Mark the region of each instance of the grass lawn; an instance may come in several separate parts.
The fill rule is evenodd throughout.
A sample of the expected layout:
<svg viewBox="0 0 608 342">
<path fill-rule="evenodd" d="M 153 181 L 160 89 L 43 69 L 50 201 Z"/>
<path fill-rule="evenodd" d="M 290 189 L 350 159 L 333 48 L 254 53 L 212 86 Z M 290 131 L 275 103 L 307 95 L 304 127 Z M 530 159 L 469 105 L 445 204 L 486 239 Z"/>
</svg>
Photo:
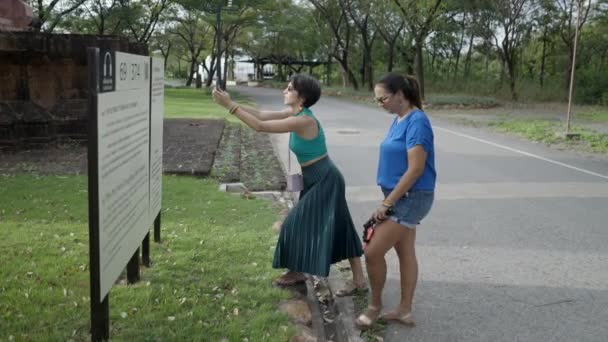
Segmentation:
<svg viewBox="0 0 608 342">
<path fill-rule="evenodd" d="M 151 243 L 152 268 L 141 268 L 141 281 L 134 285 L 115 285 L 110 293 L 111 339 L 119 341 L 137 340 L 182 341 L 188 340 L 231 341 L 287 341 L 296 331 L 277 309 L 277 302 L 289 297 L 289 293 L 269 286 L 271 279 L 279 274 L 270 267 L 276 238 L 270 227 L 280 210 L 270 202 L 258 199 L 250 200 L 217 191 L 218 183 L 186 177 L 165 176 L 163 180 L 162 244 Z M 86 176 L 56 176 L 40 177 L 32 175 L 0 176 L 0 253 L 2 260 L 0 271 L 0 341 L 88 340 L 90 314 L 88 254 L 87 185 Z"/>
<path fill-rule="evenodd" d="M 165 90 L 165 118 L 212 118 L 227 119 L 232 122 L 241 122 L 236 118 L 232 117 L 227 110 L 213 102 L 211 94 L 211 89 L 204 88 L 200 89 L 190 88 L 167 88 Z M 238 93 L 231 91 L 232 98 L 240 103 L 251 105 L 251 103 L 248 99 L 241 96 Z"/>
<path fill-rule="evenodd" d="M 608 123 L 608 107 L 594 107 L 586 111 L 579 113 L 575 113 L 574 116 L 575 120 L 580 119 L 587 121 L 594 122 L 604 122 Z"/>
<path fill-rule="evenodd" d="M 532 120 L 510 119 L 507 121 L 494 122 L 489 125 L 503 132 L 509 132 L 517 134 L 531 140 L 542 142 L 549 144 L 563 144 L 574 147 L 579 147 L 587 151 L 597 153 L 608 153 L 608 134 L 604 134 L 585 128 L 575 125 L 572 129 L 572 133 L 580 133 L 580 140 L 568 140 L 562 135 L 565 130 L 563 124 L 551 121 L 539 120 Z"/>
</svg>

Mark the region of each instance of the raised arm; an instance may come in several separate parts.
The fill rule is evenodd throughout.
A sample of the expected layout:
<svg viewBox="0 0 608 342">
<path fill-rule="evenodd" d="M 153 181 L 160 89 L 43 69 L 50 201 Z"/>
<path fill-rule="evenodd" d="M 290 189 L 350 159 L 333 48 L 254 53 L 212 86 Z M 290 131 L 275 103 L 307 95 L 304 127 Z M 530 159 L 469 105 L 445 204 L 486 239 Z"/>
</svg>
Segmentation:
<svg viewBox="0 0 608 342">
<path fill-rule="evenodd" d="M 257 118 L 262 121 L 274 120 L 278 120 L 286 118 L 294 114 L 291 108 L 286 108 L 282 110 L 274 111 L 262 111 L 256 108 L 250 106 L 238 105 L 245 111 L 246 111 Z M 232 104 L 237 104 L 233 101 L 232 101 L 228 92 L 217 89 L 213 91 L 213 95 L 215 100 L 221 99 L 218 103 L 224 106 Z"/>
<path fill-rule="evenodd" d="M 216 102 L 228 110 L 232 114 L 236 116 L 247 125 L 258 132 L 279 133 L 293 132 L 302 133 L 317 123 L 314 120 L 306 116 L 298 117 L 292 116 L 291 114 L 287 115 L 287 111 L 283 112 L 273 112 L 265 117 L 277 117 L 277 119 L 271 119 L 263 120 L 250 111 L 251 107 L 243 107 L 232 101 L 227 93 L 217 89 L 213 91 L 213 97 Z M 256 110 L 256 114 L 261 115 L 261 112 Z"/>
<path fill-rule="evenodd" d="M 264 121 L 273 120 L 278 120 L 286 118 L 294 114 L 290 108 L 286 108 L 282 110 L 276 111 L 262 111 L 250 106 L 239 105 L 242 109 L 250 113 L 260 120 Z"/>
</svg>

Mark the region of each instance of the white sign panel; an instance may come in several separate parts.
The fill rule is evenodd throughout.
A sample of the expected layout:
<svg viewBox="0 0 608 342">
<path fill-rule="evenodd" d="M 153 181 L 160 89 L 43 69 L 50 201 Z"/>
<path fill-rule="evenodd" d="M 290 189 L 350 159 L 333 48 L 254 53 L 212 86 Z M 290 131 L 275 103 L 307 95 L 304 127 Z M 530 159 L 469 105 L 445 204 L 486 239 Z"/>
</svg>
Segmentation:
<svg viewBox="0 0 608 342">
<path fill-rule="evenodd" d="M 151 96 L 150 94 L 151 105 L 150 154 L 150 218 L 149 225 L 152 226 L 154 221 L 161 209 L 162 187 L 162 165 L 163 143 L 163 128 L 164 106 L 164 59 L 152 58 L 152 65 Z"/>
<path fill-rule="evenodd" d="M 100 295 L 100 300 L 105 297 L 149 230 L 149 159 L 150 97 L 149 57 L 116 52 L 115 60 L 115 91 L 98 94 L 98 150 L 99 208 Z"/>
</svg>

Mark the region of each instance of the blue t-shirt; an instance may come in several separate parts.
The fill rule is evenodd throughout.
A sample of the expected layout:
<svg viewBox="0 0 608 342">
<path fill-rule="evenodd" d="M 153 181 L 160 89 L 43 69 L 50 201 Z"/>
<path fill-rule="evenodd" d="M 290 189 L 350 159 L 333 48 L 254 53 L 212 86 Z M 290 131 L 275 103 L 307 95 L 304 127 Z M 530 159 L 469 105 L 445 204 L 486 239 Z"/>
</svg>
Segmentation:
<svg viewBox="0 0 608 342">
<path fill-rule="evenodd" d="M 377 184 L 386 189 L 394 189 L 400 179 L 406 171 L 408 167 L 407 151 L 417 145 L 421 145 L 427 153 L 424 172 L 408 191 L 434 191 L 436 179 L 436 175 L 434 157 L 434 137 L 430 122 L 425 113 L 421 110 L 416 110 L 400 121 L 395 118 L 384 140 L 380 146 L 380 154 L 377 177 Z"/>
</svg>

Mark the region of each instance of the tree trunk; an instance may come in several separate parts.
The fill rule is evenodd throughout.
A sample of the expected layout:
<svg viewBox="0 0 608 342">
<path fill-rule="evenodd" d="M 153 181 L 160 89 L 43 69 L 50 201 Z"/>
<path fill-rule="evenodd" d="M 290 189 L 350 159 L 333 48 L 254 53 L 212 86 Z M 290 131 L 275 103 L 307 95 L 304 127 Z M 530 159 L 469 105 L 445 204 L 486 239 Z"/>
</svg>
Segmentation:
<svg viewBox="0 0 608 342">
<path fill-rule="evenodd" d="M 431 59 L 429 65 L 431 74 L 432 73 L 434 73 L 435 61 L 436 55 L 435 48 L 432 44 L 432 47 L 430 51 L 429 52 Z"/>
<path fill-rule="evenodd" d="M 195 70 L 196 64 L 196 60 L 194 59 L 192 59 L 190 65 L 190 71 L 189 76 L 186 83 L 186 86 L 189 87 L 191 86 L 194 78 L 194 73 L 197 71 Z"/>
<path fill-rule="evenodd" d="M 470 76 L 471 64 L 471 59 L 474 36 L 473 32 L 471 32 L 471 34 L 469 42 L 469 46 L 465 60 L 465 63 L 464 78 L 466 82 L 469 78 Z"/>
<path fill-rule="evenodd" d="M 278 66 L 278 78 L 281 82 L 282 81 L 285 79 L 284 76 L 283 64 L 279 63 Z"/>
<path fill-rule="evenodd" d="M 367 63 L 365 51 L 362 55 L 362 63 L 361 67 L 359 71 L 361 79 L 361 83 L 363 86 L 366 82 L 366 73 Z"/>
<path fill-rule="evenodd" d="M 486 55 L 485 58 L 485 79 L 486 81 L 489 80 L 489 56 Z"/>
<path fill-rule="evenodd" d="M 545 25 L 543 32 L 542 44 L 541 63 L 540 78 L 539 76 L 540 84 L 540 88 L 543 89 L 544 85 L 545 72 L 546 52 L 546 39 L 547 29 Z"/>
<path fill-rule="evenodd" d="M 565 77 L 565 81 L 566 97 L 568 96 L 570 80 L 572 69 L 573 68 L 572 61 L 574 52 L 573 50 L 573 46 L 568 45 L 570 46 L 566 47 L 568 48 L 568 59 L 566 71 L 564 75 Z"/>
<path fill-rule="evenodd" d="M 369 91 L 373 91 L 374 87 L 373 67 L 373 65 L 370 60 L 370 62 L 368 66 L 368 87 Z"/>
<path fill-rule="evenodd" d="M 365 52 L 366 58 L 366 63 L 364 71 L 365 77 L 368 85 L 368 89 L 369 91 L 373 91 L 374 84 L 373 83 L 373 66 L 371 52 L 371 45 L 368 50 L 367 48 Z"/>
<path fill-rule="evenodd" d="M 326 71 L 326 85 L 329 86 L 330 86 L 331 82 L 331 66 L 332 56 L 330 55 L 328 55 L 327 63 L 325 73 Z"/>
<path fill-rule="evenodd" d="M 387 71 L 390 72 L 393 70 L 394 60 L 394 53 L 395 47 L 392 45 L 390 45 L 388 50 L 388 54 L 387 59 L 388 57 L 387 66 Z"/>
<path fill-rule="evenodd" d="M 169 54 L 166 55 L 162 57 L 164 57 L 164 71 L 166 71 L 168 62 Z"/>
<path fill-rule="evenodd" d="M 454 71 L 454 76 L 453 78 L 455 82 L 458 78 L 459 64 L 461 56 L 462 48 L 464 44 L 465 34 L 465 24 L 464 19 L 462 23 L 462 28 L 460 40 L 457 53 L 456 54 L 455 66 Z"/>
<path fill-rule="evenodd" d="M 423 38 L 416 39 L 416 54 L 415 59 L 416 75 L 419 83 L 420 89 L 420 93 L 421 99 L 425 99 L 424 73 L 423 61 L 422 48 L 422 44 L 424 40 Z"/>
<path fill-rule="evenodd" d="M 202 73 L 198 72 L 196 74 L 196 88 L 198 89 L 202 88 L 202 79 L 201 74 Z"/>
<path fill-rule="evenodd" d="M 208 69 L 206 68 L 204 64 L 203 63 L 204 68 L 207 72 L 207 75 L 205 83 L 205 87 L 210 87 L 213 81 L 213 79 L 215 72 L 215 60 L 216 60 L 213 55 L 210 62 L 211 64 Z"/>
<path fill-rule="evenodd" d="M 226 81 L 227 81 L 229 57 L 228 51 L 225 51 L 223 75 L 223 78 L 222 89 L 225 89 L 226 87 Z"/>
<path fill-rule="evenodd" d="M 459 66 L 460 58 L 460 54 L 459 52 L 456 56 L 455 62 L 454 65 L 454 71 L 453 80 L 456 81 L 458 77 Z"/>
<path fill-rule="evenodd" d="M 501 69 L 499 83 L 501 89 L 502 89 L 504 81 L 505 75 L 505 62 L 504 58 L 501 58 Z"/>
<path fill-rule="evenodd" d="M 354 74 L 350 68 L 349 67 L 347 60 L 347 56 L 340 58 L 336 58 L 341 68 L 342 73 L 343 77 L 343 83 L 344 87 L 353 86 L 354 90 L 358 90 L 359 86 L 356 78 Z"/>
<path fill-rule="evenodd" d="M 512 100 L 517 101 L 518 97 L 515 87 L 515 67 L 514 56 L 511 56 L 513 57 L 507 59 L 506 63 L 508 68 L 509 78 L 509 83 L 512 99 Z"/>
<path fill-rule="evenodd" d="M 407 48 L 398 48 L 400 56 L 401 57 L 403 58 L 405 66 L 406 72 L 408 74 L 414 74 L 414 59 L 410 53 L 405 49 Z M 408 50 L 411 51 L 411 48 Z"/>
</svg>

